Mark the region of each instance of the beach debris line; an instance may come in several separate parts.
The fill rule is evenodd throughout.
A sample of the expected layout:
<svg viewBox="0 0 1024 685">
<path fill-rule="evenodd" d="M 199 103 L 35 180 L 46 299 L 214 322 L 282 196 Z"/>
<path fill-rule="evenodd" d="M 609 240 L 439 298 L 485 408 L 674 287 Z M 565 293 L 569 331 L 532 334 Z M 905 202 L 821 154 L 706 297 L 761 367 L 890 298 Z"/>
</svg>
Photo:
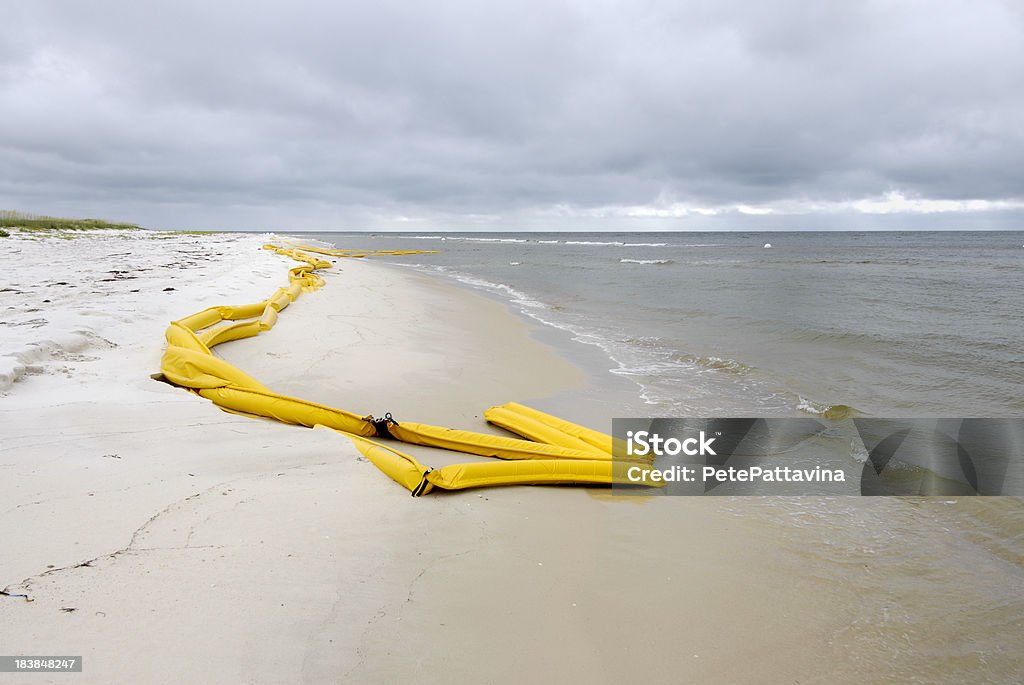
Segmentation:
<svg viewBox="0 0 1024 685">
<path fill-rule="evenodd" d="M 15 598 L 21 598 L 28 602 L 35 601 L 26 594 L 16 593 L 9 592 L 5 590 L 0 590 L 0 596 L 3 596 Z"/>
<path fill-rule="evenodd" d="M 485 420 L 522 437 L 514 438 L 397 420 L 388 413 L 379 419 L 276 393 L 233 365 L 213 355 L 211 349 L 220 343 L 252 337 L 273 328 L 280 312 L 303 293 L 321 288 L 326 282 L 316 272 L 332 265 L 315 255 L 350 258 L 390 255 L 431 254 L 437 251 L 329 249 L 290 243 L 286 245 L 265 244 L 263 248 L 292 258 L 300 264 L 288 271 L 289 286 L 278 289 L 265 301 L 239 306 L 214 306 L 171 322 L 165 332 L 167 347 L 161 361 L 161 373 L 153 377 L 183 388 L 209 400 L 224 411 L 309 427 L 326 427 L 347 436 L 370 462 L 417 497 L 437 488 L 452 490 L 495 485 L 538 484 L 607 485 L 614 483 L 637 483 L 626 478 L 628 463 L 610 436 L 513 402 L 484 412 Z M 501 461 L 455 464 L 435 469 L 418 462 L 415 458 L 373 438 L 423 445 L 497 459 Z M 628 457 L 639 462 L 648 462 L 654 457 Z"/>
</svg>

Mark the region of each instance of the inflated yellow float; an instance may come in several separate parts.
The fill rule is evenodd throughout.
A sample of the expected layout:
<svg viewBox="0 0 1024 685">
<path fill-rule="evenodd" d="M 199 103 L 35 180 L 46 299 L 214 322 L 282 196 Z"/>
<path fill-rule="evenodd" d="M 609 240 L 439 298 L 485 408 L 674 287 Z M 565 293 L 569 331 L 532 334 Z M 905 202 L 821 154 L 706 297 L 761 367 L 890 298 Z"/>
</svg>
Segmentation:
<svg viewBox="0 0 1024 685">
<path fill-rule="evenodd" d="M 211 307 L 170 323 L 166 331 L 167 348 L 161 362 L 161 378 L 209 400 L 225 411 L 309 427 L 324 426 L 346 435 L 365 456 L 383 472 L 418 496 L 437 488 L 452 490 L 486 486 L 525 484 L 559 484 L 604 485 L 625 481 L 625 465 L 610 436 L 513 402 L 486 410 L 485 420 L 523 438 L 514 438 L 394 420 L 390 414 L 378 419 L 276 393 L 246 373 L 212 354 L 211 349 L 220 343 L 252 337 L 273 328 L 280 312 L 303 293 L 320 288 L 325 282 L 315 271 L 329 268 L 332 264 L 314 255 L 353 258 L 384 255 L 430 254 L 426 251 L 372 250 L 333 250 L 290 243 L 286 246 L 267 244 L 263 248 L 288 256 L 301 264 L 288 271 L 289 286 L 275 291 L 267 300 L 247 305 Z M 501 461 L 458 464 L 434 469 L 419 463 L 415 458 L 377 440 L 394 440 L 493 458 Z"/>
</svg>

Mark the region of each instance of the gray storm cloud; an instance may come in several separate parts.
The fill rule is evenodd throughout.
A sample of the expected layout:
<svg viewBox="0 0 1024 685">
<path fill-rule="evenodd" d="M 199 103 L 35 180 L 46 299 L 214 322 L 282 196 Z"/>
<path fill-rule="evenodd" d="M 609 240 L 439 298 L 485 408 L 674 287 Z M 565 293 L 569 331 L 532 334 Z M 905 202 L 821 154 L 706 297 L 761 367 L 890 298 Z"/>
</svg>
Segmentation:
<svg viewBox="0 0 1024 685">
<path fill-rule="evenodd" d="M 693 220 L 724 213 L 737 220 L 760 216 L 1022 212 L 1024 192 L 1024 12 L 1013 2 L 725 2 L 315 3 L 96 3 L 18 3 L 7 7 L 0 48 L 0 207 L 92 213 L 162 226 L 274 227 L 577 227 L 657 219 L 660 228 L 688 228 Z"/>
</svg>

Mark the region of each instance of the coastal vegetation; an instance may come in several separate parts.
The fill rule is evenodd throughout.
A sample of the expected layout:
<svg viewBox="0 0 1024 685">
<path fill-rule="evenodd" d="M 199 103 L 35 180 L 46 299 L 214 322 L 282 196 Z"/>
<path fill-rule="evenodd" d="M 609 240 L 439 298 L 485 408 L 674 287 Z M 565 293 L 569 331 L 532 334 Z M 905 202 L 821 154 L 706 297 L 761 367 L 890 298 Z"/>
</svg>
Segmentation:
<svg viewBox="0 0 1024 685">
<path fill-rule="evenodd" d="M 56 217 L 26 213 L 13 210 L 0 210 L 0 237 L 8 237 L 9 233 L 3 228 L 16 228 L 22 231 L 48 231 L 87 230 L 138 230 L 142 227 L 135 224 L 114 222 L 96 218 L 77 219 Z"/>
</svg>

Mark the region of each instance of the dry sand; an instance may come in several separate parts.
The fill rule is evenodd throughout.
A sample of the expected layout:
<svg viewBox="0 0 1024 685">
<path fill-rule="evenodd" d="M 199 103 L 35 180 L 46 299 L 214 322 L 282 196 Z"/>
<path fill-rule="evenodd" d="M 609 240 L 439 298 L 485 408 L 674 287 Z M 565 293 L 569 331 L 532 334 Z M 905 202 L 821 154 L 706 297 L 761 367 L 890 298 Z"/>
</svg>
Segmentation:
<svg viewBox="0 0 1024 685">
<path fill-rule="evenodd" d="M 279 392 L 346 409 L 362 415 L 391 413 L 398 419 L 464 427 L 483 427 L 482 410 L 494 405 L 548 396 L 558 391 L 581 386 L 587 381 L 582 371 L 531 337 L 526 323 L 512 316 L 501 304 L 408 270 L 376 264 L 369 260 L 340 260 L 336 267 L 323 273 L 330 285 L 313 295 L 299 298 L 282 316 L 271 334 L 218 346 L 217 353 L 238 367 L 251 370 L 266 384 Z"/>
<path fill-rule="evenodd" d="M 4 292 L 4 351 L 16 356 L 0 405 L 0 520 L 4 542 L 0 560 L 0 586 L 32 598 L 0 597 L 0 654 L 83 655 L 83 674 L 8 676 L 14 682 L 166 683 L 423 682 L 876 682 L 849 665 L 847 633 L 860 587 L 838 588 L 765 530 L 765 525 L 724 500 L 615 498 L 601 489 L 512 487 L 412 497 L 369 464 L 340 435 L 229 415 L 196 397 L 148 378 L 158 367 L 165 322 L 209 305 L 256 301 L 283 283 L 289 260 L 259 250 L 259 236 L 160 237 L 147 235 L 0 242 L 15 292 Z M 351 409 L 481 430 L 483 408 L 504 401 L 544 398 L 569 387 L 586 393 L 585 375 L 533 338 L 527 325 L 490 300 L 410 273 L 367 262 L 342 261 L 323 290 L 299 299 L 268 335 L 219 347 L 220 353 L 274 389 Z M 427 463 L 461 459 L 421 449 Z M 120 267 L 133 279 L 101 280 Z"/>
</svg>

